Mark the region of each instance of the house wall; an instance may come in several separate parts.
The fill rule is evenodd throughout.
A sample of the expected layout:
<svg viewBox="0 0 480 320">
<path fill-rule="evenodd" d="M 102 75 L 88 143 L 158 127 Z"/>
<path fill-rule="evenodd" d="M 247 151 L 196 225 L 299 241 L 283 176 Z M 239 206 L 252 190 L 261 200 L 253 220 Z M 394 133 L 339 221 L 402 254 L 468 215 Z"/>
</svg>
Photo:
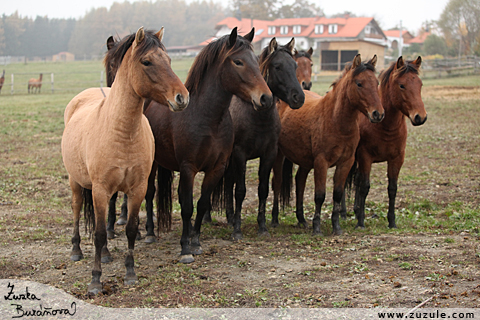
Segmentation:
<svg viewBox="0 0 480 320">
<path fill-rule="evenodd" d="M 381 46 L 361 41 L 346 41 L 342 42 L 338 41 L 339 42 L 320 42 L 316 44 L 319 49 L 319 65 L 322 66 L 322 55 L 321 51 L 326 50 L 334 51 L 338 51 L 338 65 L 337 70 L 340 71 L 341 69 L 341 51 L 350 51 L 357 50 L 361 54 L 362 60 L 368 60 L 372 58 L 376 53 L 377 57 L 377 70 L 380 70 L 384 68 L 385 52 L 385 48 Z"/>
</svg>

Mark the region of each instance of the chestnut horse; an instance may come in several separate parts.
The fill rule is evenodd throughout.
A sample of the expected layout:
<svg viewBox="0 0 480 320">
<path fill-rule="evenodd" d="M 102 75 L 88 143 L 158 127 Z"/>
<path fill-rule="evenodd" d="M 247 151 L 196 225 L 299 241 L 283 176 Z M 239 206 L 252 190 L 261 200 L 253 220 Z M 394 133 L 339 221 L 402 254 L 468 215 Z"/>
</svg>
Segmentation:
<svg viewBox="0 0 480 320">
<path fill-rule="evenodd" d="M 3 70 L 2 75 L 0 78 L 0 93 L 3 86 L 5 79 L 5 70 Z"/>
<path fill-rule="evenodd" d="M 124 283 L 127 285 L 135 283 L 137 279 L 134 269 L 134 259 L 133 254 L 138 225 L 137 223 L 139 210 L 147 189 L 147 180 L 151 170 L 155 151 L 153 135 L 147 120 L 143 114 L 144 98 L 152 99 L 169 105 L 174 110 L 182 110 L 188 103 L 188 92 L 180 80 L 173 72 L 170 66 L 170 60 L 161 41 L 163 34 L 163 28 L 158 33 L 146 32 L 141 27 L 136 33 L 126 37 L 114 48 L 106 54 L 114 56 L 118 66 L 116 77 L 111 89 L 105 88 L 105 97 L 99 93 L 99 88 L 87 89 L 72 99 L 66 108 L 64 116 L 65 126 L 61 144 L 64 165 L 69 175 L 69 180 L 72 191 L 72 206 L 74 214 L 74 230 L 72 254 L 71 258 L 76 261 L 84 257 L 80 248 L 79 219 L 82 203 L 85 202 L 85 212 L 90 230 L 94 227 L 95 261 L 92 273 L 92 280 L 87 290 L 94 294 L 102 291 L 101 276 L 101 256 L 107 240 L 105 220 L 108 201 L 115 191 L 122 191 L 129 196 L 129 214 L 126 230 L 128 241 L 128 249 L 125 260 L 126 274 Z"/>
<path fill-rule="evenodd" d="M 241 215 L 242 205 L 246 192 L 245 182 L 246 162 L 251 159 L 260 158 L 258 173 L 259 178 L 258 191 L 259 204 L 258 209 L 258 215 L 259 235 L 268 235 L 265 220 L 265 211 L 269 188 L 269 178 L 277 153 L 278 138 L 280 133 L 280 120 L 277 108 L 273 106 L 264 110 L 253 110 L 251 102 L 234 97 L 229 108 L 233 123 L 235 140 L 233 150 L 224 180 L 225 202 L 227 218 L 234 228 L 232 238 L 237 240 L 242 238 L 241 225 Z M 263 76 L 274 96 L 274 102 L 280 99 L 284 101 L 293 109 L 299 109 L 303 104 L 306 97 L 296 78 L 296 64 L 292 54 L 295 42 L 293 38 L 286 46 L 278 46 L 277 41 L 274 37 L 259 56 L 260 69 Z M 235 211 L 233 196 L 234 184 L 235 186 Z"/>
<path fill-rule="evenodd" d="M 39 78 L 38 79 L 34 78 L 31 78 L 28 82 L 28 93 L 40 93 L 40 91 L 42 83 L 43 74 L 40 74 Z"/>
<path fill-rule="evenodd" d="M 312 61 L 313 48 L 311 48 L 307 51 L 303 51 L 303 50 L 295 52 L 294 58 L 297 63 L 298 67 L 296 71 L 296 76 L 299 82 L 304 90 L 310 90 L 312 86 L 311 78 L 313 62 Z"/>
<path fill-rule="evenodd" d="M 279 153 L 274 168 L 274 207 L 272 213 L 272 224 L 278 223 L 278 202 L 281 184 L 291 181 L 291 169 L 287 177 L 281 177 L 282 165 L 284 156 L 289 160 L 299 166 L 296 176 L 296 213 L 299 224 L 306 226 L 303 210 L 303 197 L 307 176 L 310 170 L 314 168 L 315 194 L 315 212 L 313 220 L 313 234 L 321 234 L 320 225 L 321 208 L 325 199 L 327 171 L 329 167 L 335 166 L 333 199 L 334 205 L 331 219 L 334 234 L 342 234 L 339 222 L 339 216 L 346 178 L 354 162 L 355 151 L 360 137 L 358 126 L 358 116 L 361 112 L 368 117 L 371 122 L 380 122 L 385 114 L 378 95 L 378 81 L 375 75 L 376 56 L 366 63 L 362 63 L 359 53 L 354 59 L 352 64 L 347 65 L 341 77 L 332 85 L 332 89 L 324 97 L 305 91 L 306 100 L 303 107 L 297 110 L 293 110 L 287 107 L 285 103 L 278 103 L 282 129 L 279 140 Z"/>
<path fill-rule="evenodd" d="M 169 227 L 171 219 L 171 189 L 172 171 L 180 171 L 178 194 L 183 224 L 180 263 L 189 263 L 194 261 L 193 254 L 201 254 L 202 250 L 199 239 L 202 220 L 205 212 L 211 210 L 211 194 L 224 174 L 234 141 L 233 123 L 228 109 L 233 95 L 250 102 L 259 110 L 270 108 L 273 100 L 272 95 L 260 72 L 257 58 L 254 54 L 251 42 L 254 35 L 254 29 L 243 37 L 237 35 L 237 27 L 230 34 L 208 44 L 196 57 L 191 67 L 185 84 L 191 95 L 190 107 L 181 113 L 168 113 L 166 108 L 158 107 L 158 103 L 151 103 L 145 112 L 153 131 L 156 149 L 155 161 L 159 166 L 157 180 L 157 219 L 162 226 Z M 193 231 L 191 225 L 191 219 L 193 212 L 193 186 L 195 175 L 201 171 L 206 172 L 201 187 L 201 196 L 197 203 L 197 213 Z M 146 235 L 153 234 L 153 225 L 150 220 L 153 215 L 150 204 L 156 191 L 153 184 L 155 173 L 152 169 L 147 196 L 147 223 L 151 228 Z"/>
<path fill-rule="evenodd" d="M 382 104 L 385 109 L 385 117 L 381 124 L 370 124 L 365 118 L 359 119 L 360 139 L 356 152 L 356 162 L 352 171 L 355 175 L 355 196 L 354 211 L 357 218 L 357 227 L 364 228 L 365 208 L 365 202 L 370 186 L 370 174 L 372 163 L 387 161 L 389 207 L 387 216 L 390 228 L 396 228 L 395 217 L 395 202 L 398 176 L 404 161 L 407 136 L 407 125 L 405 120 L 407 116 L 415 127 L 421 125 L 427 120 L 427 114 L 421 96 L 422 81 L 419 77 L 419 71 L 421 64 L 421 56 L 414 61 L 404 61 L 403 57 L 399 57 L 397 61 L 391 64 L 389 68 L 383 71 L 379 77 L 380 83 L 379 92 Z"/>
</svg>

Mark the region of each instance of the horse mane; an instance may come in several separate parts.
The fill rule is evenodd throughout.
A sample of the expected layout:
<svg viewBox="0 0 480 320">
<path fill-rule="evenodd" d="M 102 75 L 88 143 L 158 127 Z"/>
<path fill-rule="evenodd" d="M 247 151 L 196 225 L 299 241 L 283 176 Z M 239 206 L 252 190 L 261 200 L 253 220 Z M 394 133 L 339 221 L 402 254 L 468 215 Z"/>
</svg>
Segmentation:
<svg viewBox="0 0 480 320">
<path fill-rule="evenodd" d="M 109 50 L 107 52 L 104 59 L 104 66 L 108 69 L 109 65 L 113 70 L 111 71 L 115 74 L 122 62 L 125 55 L 128 50 L 132 45 L 135 39 L 136 33 L 131 34 L 126 36 L 120 41 L 116 41 L 112 48 Z M 155 32 L 151 30 L 145 30 L 145 38 L 135 50 L 134 54 L 132 59 L 137 60 L 147 52 L 153 48 L 158 47 L 162 48 L 160 50 L 166 51 L 165 45 L 163 45 L 155 34 Z"/>
<path fill-rule="evenodd" d="M 219 64 L 223 63 L 228 56 L 244 49 L 249 49 L 253 51 L 253 47 L 250 42 L 241 36 L 238 36 L 234 46 L 230 48 L 228 47 L 228 43 L 230 35 L 226 35 L 210 43 L 204 48 L 200 52 L 195 59 L 191 67 L 186 80 L 185 85 L 191 96 L 196 92 L 203 79 L 206 75 L 206 71 L 213 65 Z"/>
<path fill-rule="evenodd" d="M 367 70 L 371 71 L 376 72 L 375 66 L 370 63 L 371 60 L 370 60 L 366 62 L 365 61 L 363 62 L 354 69 L 353 72 L 352 76 L 354 77 L 363 72 Z M 352 68 L 352 62 L 347 62 L 349 63 L 346 63 L 345 67 L 342 73 L 330 86 L 334 88 L 340 81 Z"/>
<path fill-rule="evenodd" d="M 413 60 L 408 60 L 410 61 L 405 61 L 404 65 L 400 68 L 399 68 L 394 71 L 395 65 L 396 65 L 396 61 L 392 62 L 389 67 L 381 72 L 379 76 L 379 80 L 381 89 L 385 89 L 391 79 L 396 79 L 394 78 L 400 77 L 407 73 L 411 72 L 418 75 L 419 71 L 416 65 L 414 63 L 413 65 Z M 393 77 L 392 75 L 393 72 Z"/>
<path fill-rule="evenodd" d="M 275 53 L 282 51 L 287 53 L 289 56 L 293 57 L 293 56 L 290 50 L 285 46 L 278 46 L 276 50 L 273 53 L 269 54 L 268 51 L 268 46 L 262 50 L 262 51 L 259 56 L 260 68 L 261 73 L 264 78 L 266 78 L 267 77 L 268 69 Z"/>
</svg>

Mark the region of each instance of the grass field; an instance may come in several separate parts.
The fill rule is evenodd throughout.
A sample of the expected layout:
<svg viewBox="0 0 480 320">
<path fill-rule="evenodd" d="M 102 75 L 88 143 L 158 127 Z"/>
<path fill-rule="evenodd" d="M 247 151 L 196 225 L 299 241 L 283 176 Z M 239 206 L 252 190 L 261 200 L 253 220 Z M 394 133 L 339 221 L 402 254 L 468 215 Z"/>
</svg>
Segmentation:
<svg viewBox="0 0 480 320">
<path fill-rule="evenodd" d="M 335 281 L 334 273 L 346 279 L 373 278 L 372 273 L 385 272 L 411 279 L 419 275 L 421 288 L 436 284 L 432 294 L 439 296 L 439 288 L 457 282 L 446 273 L 458 274 L 458 284 L 469 295 L 457 294 L 455 300 L 438 300 L 438 307 L 445 304 L 475 306 L 475 285 L 479 284 L 480 235 L 480 76 L 425 80 L 422 93 L 429 119 L 422 127 L 410 126 L 405 163 L 400 174 L 397 198 L 397 230 L 387 229 L 386 216 L 388 202 L 385 164 L 373 165 L 370 194 L 367 199 L 367 217 L 376 213 L 381 219 L 366 219 L 366 230 L 356 230 L 350 202 L 350 215 L 346 221 L 340 221 L 345 236 L 332 238 L 329 217 L 331 210 L 331 169 L 325 207 L 322 211 L 322 230 L 326 237 L 314 238 L 309 231 L 294 228 L 296 220 L 291 208 L 280 216 L 280 228 L 270 230 L 271 239 L 257 239 L 256 214 L 257 162 L 249 161 L 247 176 L 248 189 L 243 216 L 244 243 L 232 244 L 229 240 L 231 230 L 222 216 L 214 215 L 215 224 L 203 226 L 201 239 L 209 248 L 193 266 L 179 266 L 174 261 L 179 251 L 180 220 L 178 203 L 174 207 L 174 230 L 167 236 L 162 236 L 158 246 L 148 247 L 139 243 L 136 255 L 141 280 L 138 287 L 139 295 L 133 295 L 131 290 L 122 286 L 123 264 L 105 266 L 109 282 L 115 290 L 113 294 L 87 301 L 104 306 L 150 307 L 165 306 L 215 307 L 298 306 L 340 307 L 377 305 L 394 306 L 415 306 L 426 295 L 410 300 L 420 289 L 411 284 L 405 294 L 391 301 L 387 293 L 365 293 L 353 300 L 324 287 L 309 288 L 313 281 Z M 85 235 L 82 241 L 87 259 L 76 264 L 67 260 L 72 230 L 71 195 L 60 152 L 64 107 L 77 92 L 44 93 L 36 95 L 10 94 L 4 88 L 0 96 L 0 245 L 0 278 L 21 278 L 52 284 L 84 299 L 92 262 L 92 244 Z M 7 66 L 7 73 L 33 74 L 50 71 L 75 75 L 78 82 L 84 82 L 81 72 L 101 74 L 101 62 L 76 62 L 63 64 L 36 64 Z M 270 278 L 281 265 L 287 265 L 284 277 L 293 276 L 287 281 L 274 283 L 259 277 L 268 269 Z M 312 181 L 310 177 L 306 191 L 305 212 L 307 220 L 312 218 L 314 207 Z M 116 261 L 123 261 L 125 238 L 113 242 Z M 238 282 L 219 286 L 225 274 L 239 271 Z M 328 90 L 329 81 L 313 83 L 313 90 L 321 94 Z M 187 70 L 190 60 L 172 61 L 173 70 Z M 299 267 L 312 253 L 318 260 L 316 265 Z M 274 267 L 258 262 L 281 258 L 281 264 Z M 68 272 L 66 277 L 60 276 L 58 266 L 63 264 Z M 337 287 L 339 282 L 329 282 L 328 287 Z M 186 71 L 177 72 L 183 80 L 186 76 Z M 439 250 L 446 249 L 437 255 L 429 250 Z M 271 212 L 270 197 L 266 212 Z M 251 258 L 243 253 L 251 249 Z M 162 253 L 162 261 L 155 255 Z M 410 248 L 421 246 L 415 252 Z"/>
</svg>

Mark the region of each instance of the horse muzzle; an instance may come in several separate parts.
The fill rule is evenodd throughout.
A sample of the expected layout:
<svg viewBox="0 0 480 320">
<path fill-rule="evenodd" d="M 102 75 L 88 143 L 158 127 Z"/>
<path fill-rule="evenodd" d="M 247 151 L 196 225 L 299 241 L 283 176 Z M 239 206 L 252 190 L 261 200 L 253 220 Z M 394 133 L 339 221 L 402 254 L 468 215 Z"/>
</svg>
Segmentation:
<svg viewBox="0 0 480 320">
<path fill-rule="evenodd" d="M 272 95 L 262 94 L 259 100 L 259 102 L 255 101 L 255 99 L 252 99 L 252 101 L 254 108 L 256 111 L 265 110 L 273 106 L 273 97 Z"/>
<path fill-rule="evenodd" d="M 375 110 L 370 114 L 369 112 L 368 117 L 371 123 L 378 123 L 382 121 L 384 119 L 385 113 L 380 113 L 379 111 Z"/>
<path fill-rule="evenodd" d="M 168 100 L 168 102 L 170 109 L 174 112 L 182 111 L 183 110 L 188 106 L 189 100 L 189 95 L 188 93 L 186 97 L 180 93 L 175 96 L 175 101 L 171 102 L 173 101 Z"/>
<path fill-rule="evenodd" d="M 427 114 L 425 114 L 425 117 L 423 117 L 418 114 L 417 114 L 413 117 L 409 116 L 409 120 L 410 119 L 413 126 L 418 126 L 422 125 L 426 122 L 427 118 Z"/>
</svg>

